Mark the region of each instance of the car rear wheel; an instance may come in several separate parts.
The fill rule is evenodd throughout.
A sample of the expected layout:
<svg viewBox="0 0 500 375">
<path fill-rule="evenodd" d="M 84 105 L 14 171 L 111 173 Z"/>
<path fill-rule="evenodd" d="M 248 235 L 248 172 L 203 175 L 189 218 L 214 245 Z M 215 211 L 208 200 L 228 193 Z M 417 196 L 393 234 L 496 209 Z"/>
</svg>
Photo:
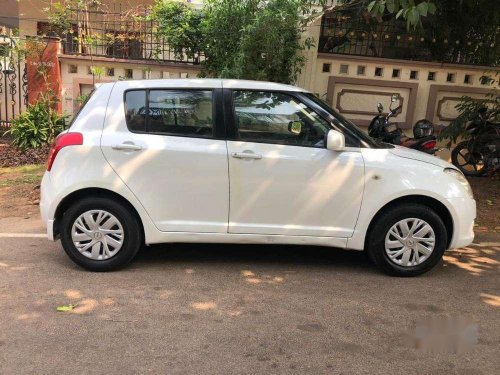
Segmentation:
<svg viewBox="0 0 500 375">
<path fill-rule="evenodd" d="M 442 220 L 433 210 L 426 206 L 415 204 L 408 204 L 395 207 L 383 213 L 376 221 L 367 238 L 367 250 L 370 257 L 379 268 L 386 273 L 395 276 L 417 276 L 430 270 L 440 261 L 446 248 L 447 240 L 447 233 L 446 228 Z"/>
<path fill-rule="evenodd" d="M 61 239 L 64 250 L 73 261 L 84 268 L 93 271 L 108 271 L 122 267 L 132 260 L 141 246 L 143 239 L 141 228 L 137 219 L 128 209 L 118 202 L 105 198 L 85 198 L 73 205 L 64 213 L 61 224 Z"/>
</svg>

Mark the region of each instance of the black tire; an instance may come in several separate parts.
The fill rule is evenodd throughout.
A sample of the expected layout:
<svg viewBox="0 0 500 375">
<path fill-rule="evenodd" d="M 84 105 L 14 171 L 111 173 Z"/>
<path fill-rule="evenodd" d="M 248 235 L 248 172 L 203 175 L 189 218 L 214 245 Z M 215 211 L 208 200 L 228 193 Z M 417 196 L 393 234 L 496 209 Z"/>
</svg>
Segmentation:
<svg viewBox="0 0 500 375">
<path fill-rule="evenodd" d="M 487 171 L 484 165 L 484 160 L 483 156 L 476 152 L 474 154 L 470 152 L 469 147 L 469 141 L 464 141 L 456 145 L 456 146 L 451 153 L 451 158 L 452 162 L 463 174 L 467 176 L 476 177 L 484 175 Z M 483 161 L 482 168 L 476 168 L 479 164 L 474 161 Z M 472 170 L 464 168 L 467 166 L 474 168 Z M 459 155 L 464 161 L 463 163 L 459 159 Z"/>
<path fill-rule="evenodd" d="M 387 274 L 392 276 L 407 277 L 417 276 L 429 271 L 440 262 L 447 246 L 447 230 L 441 218 L 429 207 L 412 203 L 394 207 L 382 213 L 371 228 L 366 241 L 366 250 L 370 258 L 375 264 L 379 268 Z M 435 243 L 434 248 L 429 257 L 419 265 L 405 267 L 397 264 L 390 260 L 385 250 L 385 242 L 386 236 L 392 226 L 402 220 L 411 218 L 415 218 L 423 220 L 431 226 L 435 235 Z"/>
<path fill-rule="evenodd" d="M 143 233 L 139 221 L 132 212 L 122 204 L 107 198 L 91 197 L 93 198 L 85 198 L 75 203 L 64 213 L 61 223 L 61 241 L 64 249 L 68 256 L 78 265 L 88 270 L 101 272 L 114 270 L 122 267 L 129 263 L 134 257 L 143 243 Z M 72 240 L 71 233 L 74 222 L 82 214 L 90 210 L 103 210 L 108 212 L 115 216 L 123 227 L 123 244 L 117 253 L 108 259 L 102 260 L 94 260 L 87 257 L 78 251 Z"/>
</svg>

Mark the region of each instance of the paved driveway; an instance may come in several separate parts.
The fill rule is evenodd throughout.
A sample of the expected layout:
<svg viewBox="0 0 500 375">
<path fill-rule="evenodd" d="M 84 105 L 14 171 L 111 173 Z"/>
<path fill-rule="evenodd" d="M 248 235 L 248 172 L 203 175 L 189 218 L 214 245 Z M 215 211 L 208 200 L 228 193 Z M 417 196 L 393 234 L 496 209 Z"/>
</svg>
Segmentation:
<svg viewBox="0 0 500 375">
<path fill-rule="evenodd" d="M 130 268 L 114 273 L 90 273 L 77 268 L 62 251 L 59 242 L 53 244 L 42 238 L 2 238 L 0 242 L 0 374 L 102 373 L 225 374 L 449 374 L 497 374 L 500 367 L 500 243 L 488 243 L 447 253 L 445 262 L 423 277 L 408 279 L 391 278 L 381 274 L 370 265 L 362 253 L 309 247 L 277 246 L 167 245 L 144 249 Z M 72 313 L 56 312 L 56 307 L 68 303 L 78 304 Z"/>
</svg>

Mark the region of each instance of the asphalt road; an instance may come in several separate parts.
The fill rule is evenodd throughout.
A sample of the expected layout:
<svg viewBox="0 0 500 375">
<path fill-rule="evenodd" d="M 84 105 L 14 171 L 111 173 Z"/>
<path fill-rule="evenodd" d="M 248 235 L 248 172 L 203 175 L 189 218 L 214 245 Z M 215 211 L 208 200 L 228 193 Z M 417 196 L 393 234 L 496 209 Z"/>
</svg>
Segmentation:
<svg viewBox="0 0 500 375">
<path fill-rule="evenodd" d="M 361 253 L 322 248 L 286 246 L 186 245 L 166 245 L 143 249 L 130 267 L 114 273 L 89 273 L 75 266 L 64 253 L 59 242 L 52 243 L 42 238 L 0 238 L 0 374 L 108 373 L 131 374 L 153 373 L 174 374 L 497 374 L 500 367 L 500 244 L 488 243 L 447 253 L 445 262 L 425 276 L 411 279 L 392 278 L 379 273 Z M 71 312 L 57 312 L 56 307 L 72 303 L 78 306 Z"/>
</svg>

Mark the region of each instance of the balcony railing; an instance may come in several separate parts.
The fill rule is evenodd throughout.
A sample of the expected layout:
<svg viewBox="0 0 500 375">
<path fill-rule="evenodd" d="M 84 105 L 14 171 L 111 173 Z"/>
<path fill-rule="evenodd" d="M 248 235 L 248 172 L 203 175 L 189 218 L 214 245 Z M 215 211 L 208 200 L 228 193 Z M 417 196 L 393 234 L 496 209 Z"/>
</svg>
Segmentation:
<svg viewBox="0 0 500 375">
<path fill-rule="evenodd" d="M 84 10 L 80 9 L 71 9 L 68 28 L 62 31 L 48 22 L 38 22 L 38 35 L 49 35 L 61 37 L 64 54 L 72 55 L 95 56 L 123 59 L 146 60 L 154 60 L 162 62 L 171 62 L 197 64 L 204 58 L 200 52 L 190 56 L 182 51 L 173 51 L 164 38 L 158 31 L 158 24 L 154 21 L 146 19 L 146 12 L 131 14 L 120 9 L 116 11 Z"/>
<path fill-rule="evenodd" d="M 469 40 L 461 40 L 451 35 L 433 35 L 431 31 L 416 33 L 408 33 L 405 23 L 398 20 L 385 21 L 381 23 L 367 21 L 356 13 L 350 14 L 346 12 L 333 12 L 323 16 L 317 52 L 326 53 L 365 56 L 433 62 L 479 65 L 495 65 L 492 61 L 498 60 L 500 53 L 499 47 L 500 43 L 498 33 L 488 36 L 489 40 L 484 40 L 480 43 Z"/>
</svg>

